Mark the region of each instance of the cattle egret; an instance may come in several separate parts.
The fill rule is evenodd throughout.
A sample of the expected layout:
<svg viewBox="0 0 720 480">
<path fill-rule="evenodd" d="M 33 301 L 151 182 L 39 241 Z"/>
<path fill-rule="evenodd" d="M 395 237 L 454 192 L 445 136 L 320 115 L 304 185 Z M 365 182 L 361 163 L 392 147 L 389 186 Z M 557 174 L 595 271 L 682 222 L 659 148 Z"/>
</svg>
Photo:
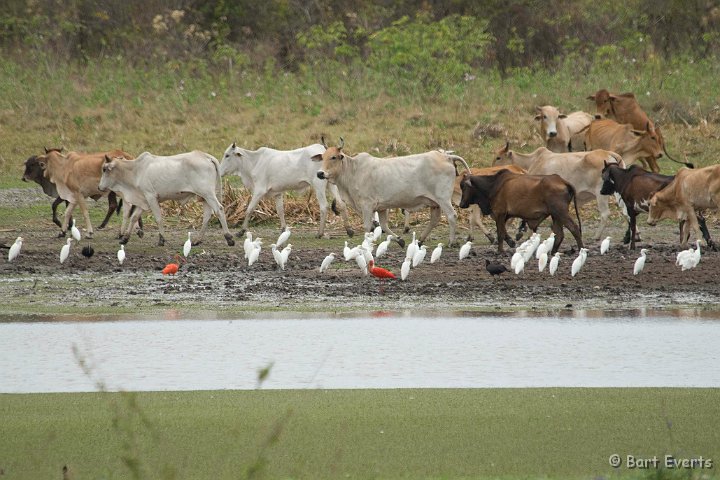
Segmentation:
<svg viewBox="0 0 720 480">
<path fill-rule="evenodd" d="M 601 243 L 600 248 L 600 254 L 603 255 L 608 251 L 610 244 L 611 237 L 607 236 Z"/>
<path fill-rule="evenodd" d="M 361 254 L 361 246 L 357 246 L 350 249 L 349 248 L 349 252 L 346 256 L 347 261 L 354 259 L 359 255 Z"/>
<path fill-rule="evenodd" d="M 363 254 L 358 253 L 355 257 L 356 262 L 358 266 L 363 272 L 366 276 L 368 273 L 367 262 Z"/>
<path fill-rule="evenodd" d="M 281 247 L 289 238 L 291 234 L 291 232 L 290 227 L 286 227 L 286 230 L 281 233 L 278 238 L 276 243 L 276 247 Z"/>
<path fill-rule="evenodd" d="M 124 249 L 124 245 L 121 245 L 120 248 L 117 253 L 117 258 L 120 265 L 122 265 L 126 257 L 125 251 Z"/>
<path fill-rule="evenodd" d="M 546 252 L 552 252 L 553 248 L 554 248 L 555 238 L 555 233 L 551 232 L 547 239 L 542 243 L 544 243 Z"/>
<path fill-rule="evenodd" d="M 555 273 L 556 273 L 560 259 L 561 253 L 557 251 L 550 261 L 549 268 L 549 272 L 552 277 Z"/>
<path fill-rule="evenodd" d="M 65 245 L 61 248 L 60 257 L 60 264 L 64 263 L 67 259 L 70 253 L 70 249 L 73 238 L 68 238 Z"/>
<path fill-rule="evenodd" d="M 252 242 L 252 248 L 248 255 L 248 266 L 252 266 L 259 258 L 262 243 L 260 238 L 258 238 Z"/>
<path fill-rule="evenodd" d="M 351 257 L 351 250 L 348 245 L 348 241 L 345 241 L 344 244 L 343 253 L 345 261 L 348 261 L 352 259 L 354 257 Z"/>
<path fill-rule="evenodd" d="M 76 226 L 75 219 L 73 219 L 73 223 L 71 229 L 71 234 L 73 239 L 78 243 L 81 239 L 81 235 L 80 231 Z"/>
<path fill-rule="evenodd" d="M 580 270 L 583 266 L 585 262 L 587 255 L 587 249 L 581 248 L 578 256 L 573 262 L 571 268 L 571 276 L 574 277 Z"/>
<path fill-rule="evenodd" d="M 378 225 L 379 223 L 379 214 L 376 210 L 373 215 L 373 220 L 374 224 Z"/>
<path fill-rule="evenodd" d="M 380 243 L 377 248 L 375 254 L 375 258 L 379 258 L 384 255 L 387 251 L 389 247 L 391 241 L 393 237 L 391 234 L 387 236 L 386 240 Z"/>
<path fill-rule="evenodd" d="M 579 255 L 581 258 L 581 267 L 583 267 L 586 262 L 588 253 L 588 249 L 586 248 L 581 248 L 580 251 Z"/>
<path fill-rule="evenodd" d="M 416 234 L 414 231 L 412 234 L 412 240 L 408 246 L 406 250 L 406 258 L 410 258 L 411 260 L 413 259 L 416 252 L 417 252 L 418 246 L 416 238 Z"/>
<path fill-rule="evenodd" d="M 468 257 L 470 253 L 472 247 L 472 243 L 471 241 L 467 241 L 466 243 L 461 246 L 459 253 L 459 259 L 462 260 Z"/>
<path fill-rule="evenodd" d="M 292 244 L 288 244 L 280 253 L 282 257 L 282 263 L 281 267 L 283 271 L 287 263 L 290 253 L 291 255 L 292 248 Z"/>
<path fill-rule="evenodd" d="M 511 263 L 510 266 L 513 271 L 518 261 L 523 260 L 524 262 L 524 253 L 527 247 L 527 245 L 521 244 L 521 246 L 517 248 L 511 259 Z"/>
<path fill-rule="evenodd" d="M 432 251 L 430 262 L 432 264 L 436 262 L 440 257 L 442 253 L 443 247 L 443 243 L 438 243 L 437 247 Z"/>
<path fill-rule="evenodd" d="M 183 247 L 183 254 L 186 259 L 190 253 L 192 246 L 191 236 L 191 232 L 188 232 L 188 238 L 184 244 Z"/>
<path fill-rule="evenodd" d="M 640 256 L 635 262 L 633 272 L 634 275 L 639 275 L 637 274 L 641 273 L 644 268 L 646 257 L 647 249 L 641 249 Z"/>
<path fill-rule="evenodd" d="M 331 253 L 325 257 L 320 267 L 319 272 L 322 273 L 328 269 L 334 260 L 335 258 L 335 253 Z"/>
<path fill-rule="evenodd" d="M 413 268 L 418 266 L 424 259 L 426 255 L 426 246 L 422 245 L 417 251 L 414 256 L 413 259 L 412 264 Z"/>
<path fill-rule="evenodd" d="M 699 263 L 701 259 L 701 252 L 700 248 L 701 242 L 700 240 L 697 240 L 697 247 L 695 251 L 693 253 L 692 260 L 692 264 L 691 268 L 692 268 L 696 267 Z"/>
<path fill-rule="evenodd" d="M 366 262 L 367 263 L 368 263 L 372 260 L 374 260 L 374 258 L 372 254 L 372 244 L 370 245 L 365 247 L 361 247 L 360 252 L 365 258 Z"/>
<path fill-rule="evenodd" d="M 407 278 L 409 274 L 412 260 L 410 258 L 406 258 L 403 263 L 401 267 L 401 280 L 405 281 Z"/>
<path fill-rule="evenodd" d="M 373 234 L 372 241 L 377 241 L 382 235 L 382 227 L 378 226 L 373 230 Z"/>
<path fill-rule="evenodd" d="M 485 261 L 486 267 L 485 267 L 489 274 L 490 273 L 494 278 L 494 276 L 499 275 L 507 271 L 508 271 L 506 267 L 505 266 L 501 264 L 491 263 L 490 260 L 486 259 Z"/>
<path fill-rule="evenodd" d="M 549 250 L 548 251 L 546 245 L 543 241 L 542 243 L 540 243 L 536 251 L 535 250 L 535 255 L 536 259 L 540 259 L 540 257 L 544 254 L 546 255 Z"/>
<path fill-rule="evenodd" d="M 271 244 L 271 251 L 273 255 L 273 257 L 277 265 L 283 270 L 284 270 L 284 265 L 281 252 L 277 250 L 277 245 L 275 244 Z"/>
<path fill-rule="evenodd" d="M 539 272 L 543 272 L 548 262 L 548 257 L 547 252 L 543 252 L 540 256 L 538 260 L 538 266 Z M 543 245 L 540 246 L 543 247 Z"/>
<path fill-rule="evenodd" d="M 682 271 L 694 268 L 698 265 L 701 258 L 701 253 L 700 249 L 701 241 L 697 239 L 696 243 L 697 247 L 694 251 L 692 248 L 679 252 L 677 256 L 676 265 L 682 266 Z"/>
<path fill-rule="evenodd" d="M 524 258 L 520 258 L 517 262 L 514 268 L 514 272 L 517 276 L 518 275 L 524 271 L 524 267 L 525 263 Z"/>
<path fill-rule="evenodd" d="M 19 254 L 22 246 L 23 238 L 24 237 L 17 237 L 16 241 L 13 244 L 10 248 L 8 254 L 8 262 L 12 262 Z"/>
<path fill-rule="evenodd" d="M 245 239 L 243 244 L 244 252 L 244 258 L 246 258 L 246 260 L 253 249 L 253 244 L 252 233 L 250 232 L 246 232 L 246 239 Z"/>
</svg>

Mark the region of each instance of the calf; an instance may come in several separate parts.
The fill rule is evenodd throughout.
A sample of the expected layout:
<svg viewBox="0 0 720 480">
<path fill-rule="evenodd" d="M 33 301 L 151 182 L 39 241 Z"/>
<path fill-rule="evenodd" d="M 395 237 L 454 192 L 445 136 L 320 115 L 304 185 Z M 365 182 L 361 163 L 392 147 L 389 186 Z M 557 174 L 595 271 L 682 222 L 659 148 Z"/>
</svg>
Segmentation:
<svg viewBox="0 0 720 480">
<path fill-rule="evenodd" d="M 555 234 L 555 241 L 551 254 L 557 253 L 564 237 L 563 227 L 567 228 L 575 238 L 578 248 L 583 248 L 580 217 L 574 187 L 557 175 L 544 175 L 516 174 L 506 170 L 502 170 L 494 175 L 488 176 L 467 176 L 461 181 L 462 195 L 460 207 L 467 208 L 472 204 L 477 204 L 484 215 L 492 215 L 496 225 L 498 238 L 506 238 L 506 221 L 510 218 L 520 218 L 527 222 L 532 231 L 536 231 L 540 223 L 549 216 L 552 218 L 552 230 Z M 574 222 L 569 213 L 569 204 L 574 203 L 578 224 Z M 503 242 L 498 241 L 498 252 L 503 253 Z"/>
<path fill-rule="evenodd" d="M 681 226 L 681 248 L 687 248 L 691 229 L 695 232 L 696 238 L 700 239 L 702 235 L 696 213 L 705 209 L 716 210 L 720 207 L 720 165 L 714 165 L 695 170 L 681 168 L 672 181 L 653 195 L 650 200 L 649 205 L 648 224 L 656 225 L 659 220 L 670 218 L 687 221 Z"/>
<path fill-rule="evenodd" d="M 585 150 L 582 146 L 583 140 L 581 132 L 592 122 L 593 118 L 590 114 L 581 111 L 577 111 L 569 114 L 561 114 L 557 108 L 553 106 L 548 105 L 541 107 L 535 107 L 538 113 L 535 117 L 535 120 L 540 121 L 538 125 L 540 133 L 548 149 L 552 151 L 561 153 L 576 150 Z"/>
</svg>

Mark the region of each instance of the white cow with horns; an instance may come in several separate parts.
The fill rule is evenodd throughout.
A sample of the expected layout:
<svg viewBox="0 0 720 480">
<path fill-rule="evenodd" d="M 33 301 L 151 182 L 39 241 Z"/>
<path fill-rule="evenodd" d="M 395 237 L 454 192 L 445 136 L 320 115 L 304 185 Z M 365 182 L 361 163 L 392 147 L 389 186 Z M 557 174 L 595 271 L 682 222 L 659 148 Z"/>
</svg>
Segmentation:
<svg viewBox="0 0 720 480">
<path fill-rule="evenodd" d="M 203 201 L 204 212 L 201 231 L 194 244 L 198 244 L 202 241 L 210 217 L 214 213 L 218 216 L 228 245 L 233 246 L 235 242 L 228 228 L 223 206 L 218 199 L 218 194 L 222 199 L 222 183 L 220 173 L 220 165 L 217 159 L 211 155 L 199 150 L 170 156 L 159 156 L 146 152 L 138 156 L 136 160 L 129 160 L 105 156 L 99 187 L 101 191 L 111 190 L 120 193 L 123 199 L 137 207 L 130 220 L 130 228 L 121 238 L 121 244 L 127 243 L 138 220 L 143 211 L 150 210 L 157 221 L 159 232 L 158 246 L 164 245 L 164 225 L 159 202 L 171 200 L 186 202 L 198 195 Z"/>
<path fill-rule="evenodd" d="M 314 155 L 313 160 L 322 162 L 322 167 L 317 173 L 318 178 L 325 179 L 338 187 L 342 198 L 362 214 L 365 230 L 369 232 L 373 226 L 374 211 L 378 211 L 380 224 L 383 230 L 398 239 L 398 243 L 403 246 L 405 242 L 388 228 L 388 208 L 402 208 L 411 211 L 426 207 L 431 207 L 430 222 L 420 238 L 421 242 L 425 240 L 434 226 L 439 223 L 441 211 L 446 215 L 449 226 L 449 245 L 455 245 L 455 230 L 457 217 L 451 202 L 456 174 L 455 162 L 460 161 L 469 173 L 469 167 L 463 158 L 443 151 L 431 151 L 419 154 L 398 157 L 378 158 L 366 153 L 351 157 L 343 153 L 344 142 L 341 136 L 339 147 L 326 147 L 325 153 Z"/>
<path fill-rule="evenodd" d="M 328 182 L 317 177 L 317 167 L 312 161 L 313 156 L 322 154 L 326 149 L 323 145 L 315 144 L 289 151 L 276 150 L 268 147 L 262 147 L 254 151 L 243 149 L 234 143 L 225 150 L 220 168 L 220 175 L 236 174 L 240 176 L 244 186 L 252 192 L 252 197 L 246 209 L 245 216 L 241 229 L 236 235 L 240 237 L 246 232 L 252 214 L 263 197 L 269 195 L 275 198 L 277 212 L 280 220 L 281 231 L 285 231 L 286 225 L 283 200 L 284 192 L 294 190 L 303 190 L 310 186 L 314 189 L 320 211 L 320 217 L 318 237 L 323 237 L 327 215 L 328 203 L 326 193 Z M 342 217 L 347 234 L 352 237 L 354 233 L 350 225 L 345 204 L 339 194 L 336 186 L 329 184 L 330 192 L 334 196 L 333 211 L 338 214 L 337 206 Z"/>
</svg>

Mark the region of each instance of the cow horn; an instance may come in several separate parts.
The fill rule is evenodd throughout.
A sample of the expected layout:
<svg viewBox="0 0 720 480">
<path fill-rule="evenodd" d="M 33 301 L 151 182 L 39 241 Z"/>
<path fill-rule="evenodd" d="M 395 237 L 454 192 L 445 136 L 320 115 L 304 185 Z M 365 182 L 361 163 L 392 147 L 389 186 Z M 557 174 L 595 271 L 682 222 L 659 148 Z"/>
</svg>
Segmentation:
<svg viewBox="0 0 720 480">
<path fill-rule="evenodd" d="M 104 155 L 104 159 L 105 163 L 109 163 L 113 160 L 107 155 L 108 154 Z"/>
<path fill-rule="evenodd" d="M 342 149 L 344 146 L 344 141 L 343 137 L 340 137 L 340 142 L 338 146 L 339 149 Z"/>
<path fill-rule="evenodd" d="M 236 147 L 236 142 L 233 142 L 231 148 L 235 149 Z"/>
<path fill-rule="evenodd" d="M 321 143 L 327 150 L 327 146 L 323 135 L 321 135 Z"/>
</svg>

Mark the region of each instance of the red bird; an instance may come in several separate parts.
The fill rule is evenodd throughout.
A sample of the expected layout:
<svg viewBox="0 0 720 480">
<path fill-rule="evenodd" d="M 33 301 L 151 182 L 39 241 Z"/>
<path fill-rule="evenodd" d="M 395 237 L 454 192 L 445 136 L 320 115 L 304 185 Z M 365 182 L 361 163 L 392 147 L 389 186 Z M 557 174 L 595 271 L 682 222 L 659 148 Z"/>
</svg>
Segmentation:
<svg viewBox="0 0 720 480">
<path fill-rule="evenodd" d="M 163 268 L 162 273 L 164 275 L 174 275 L 178 272 L 179 268 L 179 263 L 181 259 L 176 253 L 175 257 L 176 263 L 169 263 Z"/>
<path fill-rule="evenodd" d="M 368 271 L 374 276 L 382 280 L 385 278 L 396 279 L 396 276 L 391 272 L 383 268 L 374 266 L 374 261 L 370 260 L 368 264 Z"/>
</svg>

